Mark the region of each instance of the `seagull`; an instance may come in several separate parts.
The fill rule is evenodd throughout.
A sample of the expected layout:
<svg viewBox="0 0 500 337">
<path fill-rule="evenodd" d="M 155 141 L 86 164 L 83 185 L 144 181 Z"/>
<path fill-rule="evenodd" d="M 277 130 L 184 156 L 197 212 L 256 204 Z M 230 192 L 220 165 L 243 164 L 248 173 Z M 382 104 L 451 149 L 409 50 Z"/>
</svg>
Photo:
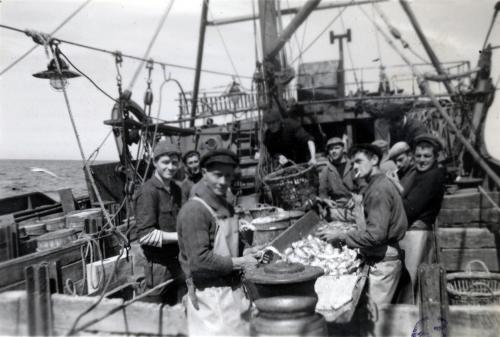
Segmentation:
<svg viewBox="0 0 500 337">
<path fill-rule="evenodd" d="M 42 168 L 35 167 L 31 167 L 30 170 L 33 172 L 42 172 L 50 175 L 54 177 L 59 178 L 56 174 L 46 169 Z"/>
</svg>

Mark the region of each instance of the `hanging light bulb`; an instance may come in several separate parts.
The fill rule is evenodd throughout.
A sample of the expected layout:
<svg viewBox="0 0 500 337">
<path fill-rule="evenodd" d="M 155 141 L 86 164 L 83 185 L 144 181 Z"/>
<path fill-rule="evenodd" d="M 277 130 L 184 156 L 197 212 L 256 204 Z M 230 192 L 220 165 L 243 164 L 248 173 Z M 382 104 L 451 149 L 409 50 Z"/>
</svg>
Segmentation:
<svg viewBox="0 0 500 337">
<path fill-rule="evenodd" d="M 67 79 L 72 78 L 79 77 L 80 75 L 70 70 L 68 66 L 59 56 L 56 51 L 56 56 L 60 66 L 61 70 L 61 75 L 57 68 L 56 59 L 54 58 L 50 61 L 47 67 L 47 70 L 36 73 L 32 75 L 37 78 L 48 79 L 50 80 L 50 84 L 55 90 L 59 91 L 63 89 L 68 83 Z"/>
</svg>

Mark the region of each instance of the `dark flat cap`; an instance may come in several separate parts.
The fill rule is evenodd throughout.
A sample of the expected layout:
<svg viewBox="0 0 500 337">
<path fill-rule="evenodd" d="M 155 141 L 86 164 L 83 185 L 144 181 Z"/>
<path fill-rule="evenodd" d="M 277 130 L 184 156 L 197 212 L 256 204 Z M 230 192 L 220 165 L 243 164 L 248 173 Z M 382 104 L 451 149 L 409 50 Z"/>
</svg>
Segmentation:
<svg viewBox="0 0 500 337">
<path fill-rule="evenodd" d="M 153 155 L 155 159 L 161 156 L 162 155 L 166 155 L 173 154 L 180 155 L 180 151 L 178 150 L 176 146 L 165 140 L 160 140 L 155 146 L 153 151 Z"/>
<path fill-rule="evenodd" d="M 200 163 L 201 167 L 206 167 L 210 164 L 217 163 L 227 164 L 235 166 L 238 166 L 239 162 L 238 156 L 233 152 L 229 150 L 225 149 L 217 149 L 208 152 L 201 157 Z"/>
<path fill-rule="evenodd" d="M 352 157 L 358 152 L 361 151 L 366 151 L 375 155 L 378 157 L 379 161 L 382 159 L 383 153 L 381 149 L 377 146 L 372 144 L 366 143 L 362 143 L 364 144 L 357 144 L 353 145 L 349 151 L 349 156 Z"/>
<path fill-rule="evenodd" d="M 433 135 L 429 134 L 423 134 L 418 136 L 414 139 L 413 146 L 414 149 L 418 144 L 422 143 L 426 143 L 429 144 L 434 147 L 436 151 L 441 151 L 443 148 L 443 142 L 437 137 Z"/>
<path fill-rule="evenodd" d="M 342 139 L 338 137 L 331 137 L 327 142 L 326 146 L 329 147 L 335 145 L 340 145 L 345 146 L 345 145 Z"/>
</svg>

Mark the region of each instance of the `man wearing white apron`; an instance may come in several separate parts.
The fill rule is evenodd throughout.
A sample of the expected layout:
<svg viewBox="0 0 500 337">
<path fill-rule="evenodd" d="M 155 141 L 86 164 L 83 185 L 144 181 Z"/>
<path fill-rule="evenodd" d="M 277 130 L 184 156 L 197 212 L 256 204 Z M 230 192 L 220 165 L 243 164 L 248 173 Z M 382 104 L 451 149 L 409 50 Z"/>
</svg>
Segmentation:
<svg viewBox="0 0 500 337">
<path fill-rule="evenodd" d="M 353 146 L 350 151 L 355 173 L 362 179 L 366 179 L 367 185 L 363 190 L 363 205 L 365 220 L 358 223 L 359 229 L 345 232 L 334 229 L 326 229 L 318 232 L 319 236 L 333 244 L 344 244 L 351 248 L 359 248 L 369 266 L 368 288 L 367 292 L 370 298 L 378 305 L 391 303 L 395 294 L 402 272 L 402 263 L 398 244 L 405 234 L 408 224 L 401 197 L 394 183 L 380 171 L 379 165 L 383 152 L 373 144 L 359 144 Z"/>
<path fill-rule="evenodd" d="M 232 207 L 225 198 L 227 190 L 234 178 L 234 172 L 238 162 L 237 156 L 229 150 L 213 150 L 204 155 L 200 162 L 204 177 L 191 189 L 192 198 L 181 208 L 177 220 L 177 228 L 180 249 L 179 260 L 187 278 L 188 294 L 185 302 L 187 310 L 188 332 L 190 336 L 202 335 L 207 336 L 240 336 L 249 334 L 248 318 L 249 314 L 249 304 L 241 288 L 240 270 L 257 266 L 257 259 L 252 255 L 241 256 L 242 249 L 239 238 L 238 223 Z"/>
</svg>

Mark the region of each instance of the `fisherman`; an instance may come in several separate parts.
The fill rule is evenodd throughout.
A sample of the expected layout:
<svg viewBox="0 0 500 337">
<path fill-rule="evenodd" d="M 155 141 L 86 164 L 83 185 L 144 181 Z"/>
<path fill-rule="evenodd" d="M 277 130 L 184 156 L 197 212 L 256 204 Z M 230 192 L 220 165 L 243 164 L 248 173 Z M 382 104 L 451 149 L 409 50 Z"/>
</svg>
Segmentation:
<svg viewBox="0 0 500 337">
<path fill-rule="evenodd" d="M 342 139 L 338 137 L 333 137 L 328 140 L 326 145 L 328 162 L 326 166 L 321 171 L 319 175 L 319 194 L 320 198 L 330 198 L 334 200 L 345 199 L 349 199 L 355 189 L 355 185 L 353 169 L 352 165 L 345 152 L 345 145 Z"/>
<path fill-rule="evenodd" d="M 402 263 L 398 243 L 403 237 L 407 228 L 407 221 L 401 197 L 395 185 L 380 171 L 379 164 L 383 154 L 379 148 L 371 144 L 361 144 L 353 147 L 350 151 L 351 160 L 353 164 L 355 174 L 360 178 L 366 180 L 367 184 L 363 191 L 363 202 L 365 218 L 365 222 L 363 226 L 358 225 L 358 229 L 345 232 L 337 229 L 325 229 L 318 232 L 319 236 L 335 245 L 344 244 L 351 248 L 359 248 L 366 261 L 370 266 L 368 284 L 368 295 L 378 305 L 391 303 L 397 288 L 402 272 Z"/>
<path fill-rule="evenodd" d="M 183 201 L 187 201 L 189 198 L 191 189 L 197 182 L 201 180 L 202 176 L 200 165 L 200 153 L 195 150 L 190 150 L 184 154 L 183 158 L 183 163 L 185 167 L 186 171 L 186 178 L 182 181 L 181 186 L 183 198 Z"/>
<path fill-rule="evenodd" d="M 177 149 L 166 141 L 162 140 L 157 143 L 153 151 L 153 164 L 155 168 L 153 176 L 145 182 L 139 192 L 134 196 L 137 231 L 141 250 L 139 251 L 138 264 L 143 266 L 146 279 L 146 289 L 150 289 L 169 279 L 174 279 L 173 284 L 156 290 L 148 296 L 147 301 L 160 301 L 172 305 L 181 301 L 186 292 L 184 276 L 178 260 L 179 249 L 176 228 L 176 217 L 181 205 L 181 188 L 172 180 L 179 168 L 180 154 Z"/>
<path fill-rule="evenodd" d="M 434 224 L 437 216 L 440 210 L 444 194 L 445 175 L 442 167 L 437 164 L 438 153 L 442 148 L 441 142 L 437 137 L 426 134 L 416 138 L 414 147 L 415 171 L 405 190 L 403 201 L 409 225 L 409 228 L 404 238 L 401 242 L 401 248 L 405 250 L 405 262 L 411 278 L 414 290 L 417 283 L 417 274 L 418 266 L 424 262 L 432 262 L 435 250 L 433 243 L 433 237 L 432 233 Z"/>
<path fill-rule="evenodd" d="M 264 135 L 264 144 L 272 158 L 282 166 L 286 165 L 290 161 L 297 163 L 302 163 L 307 162 L 312 165 L 316 165 L 316 149 L 313 137 L 307 133 L 301 125 L 294 120 L 288 118 L 282 119 L 281 115 L 278 110 L 272 110 L 264 114 L 263 120 L 267 128 Z"/>
<path fill-rule="evenodd" d="M 411 178 L 415 171 L 414 163 L 412 154 L 410 146 L 405 142 L 398 142 L 393 145 L 389 151 L 389 158 L 395 162 L 397 169 L 397 174 L 403 190 L 407 190 L 409 181 L 411 180 Z"/>
<path fill-rule="evenodd" d="M 186 302 L 188 329 L 189 335 L 221 335 L 240 336 L 249 334 L 249 326 L 243 316 L 248 315 L 249 303 L 246 299 L 241 287 L 240 272 L 247 268 L 254 268 L 258 262 L 253 254 L 242 256 L 242 252 L 238 229 L 238 222 L 232 207 L 225 198 L 227 190 L 233 180 L 238 161 L 237 155 L 227 149 L 217 149 L 202 155 L 201 162 L 203 177 L 192 189 L 192 198 L 182 207 L 177 220 L 177 231 L 179 235 L 180 261 L 187 278 L 188 298 Z"/>
<path fill-rule="evenodd" d="M 397 173 L 398 169 L 395 163 L 389 156 L 389 145 L 387 141 L 381 139 L 377 139 L 370 144 L 377 146 L 382 152 L 382 157 L 381 161 L 379 165 L 380 171 L 386 175 L 395 185 L 402 194 L 403 188 L 399 181 Z"/>
</svg>

